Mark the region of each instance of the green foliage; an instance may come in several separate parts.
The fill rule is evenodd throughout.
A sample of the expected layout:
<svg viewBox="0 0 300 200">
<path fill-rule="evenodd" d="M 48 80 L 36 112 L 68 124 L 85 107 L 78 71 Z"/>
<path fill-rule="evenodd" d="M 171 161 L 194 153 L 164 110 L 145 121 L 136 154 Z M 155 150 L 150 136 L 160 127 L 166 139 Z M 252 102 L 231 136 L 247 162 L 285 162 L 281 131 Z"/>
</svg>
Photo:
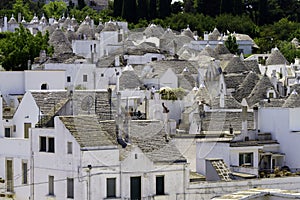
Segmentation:
<svg viewBox="0 0 300 200">
<path fill-rule="evenodd" d="M 239 53 L 238 52 L 238 45 L 236 41 L 236 37 L 231 35 L 230 34 L 225 42 L 225 45 L 229 51 L 233 54 Z"/>
<path fill-rule="evenodd" d="M 215 19 L 216 23 L 216 27 L 222 32 L 228 32 L 226 31 L 233 32 L 234 32 L 246 34 L 254 36 L 257 34 L 257 27 L 249 17 L 245 15 L 239 16 L 234 16 L 230 14 L 224 14 L 217 16 Z"/>
<path fill-rule="evenodd" d="M 44 10 L 45 14 L 48 18 L 53 17 L 57 19 L 61 17 L 62 15 L 66 13 L 67 9 L 67 6 L 65 2 L 61 1 L 55 1 L 44 5 L 43 8 L 43 12 Z"/>
<path fill-rule="evenodd" d="M 165 87 L 167 88 L 161 88 L 159 92 L 160 96 L 161 94 L 161 99 L 166 100 L 179 100 L 184 99 L 182 98 L 186 95 L 186 91 L 185 93 L 184 89 L 180 88 L 171 88 Z"/>
<path fill-rule="evenodd" d="M 29 21 L 30 20 L 31 20 L 33 15 L 32 14 L 29 8 L 29 4 L 27 3 L 25 3 L 24 5 L 23 0 L 16 0 L 14 4 L 13 5 L 13 11 L 15 15 L 16 20 L 19 12 L 20 13 L 21 13 L 23 17 L 24 15 L 25 20 Z"/>
<path fill-rule="evenodd" d="M 300 49 L 298 49 L 290 42 L 285 41 L 281 41 L 278 46 L 278 48 L 279 48 L 281 52 L 290 63 L 294 62 L 294 60 L 296 57 L 300 58 Z"/>
<path fill-rule="evenodd" d="M 259 52 L 262 53 L 269 51 L 274 47 L 279 45 L 278 44 L 282 41 L 290 41 L 295 37 L 299 37 L 300 35 L 299 33 L 300 25 L 299 23 L 289 21 L 286 17 L 274 23 L 274 24 L 261 26 L 260 28 L 259 35 L 255 40 L 256 44 L 260 47 Z"/>
<path fill-rule="evenodd" d="M 47 53 L 50 54 L 53 52 L 53 48 L 48 45 L 49 35 L 48 33 L 43 36 L 39 31 L 35 36 L 31 34 L 29 30 L 24 28 L 21 24 L 20 29 L 18 29 L 13 33 L 9 32 L 1 33 L 0 42 L 0 63 L 5 70 L 11 70 L 16 71 L 24 70 L 28 69 L 28 59 L 33 63 L 35 57 L 38 57 L 41 50 L 46 50 Z"/>
</svg>

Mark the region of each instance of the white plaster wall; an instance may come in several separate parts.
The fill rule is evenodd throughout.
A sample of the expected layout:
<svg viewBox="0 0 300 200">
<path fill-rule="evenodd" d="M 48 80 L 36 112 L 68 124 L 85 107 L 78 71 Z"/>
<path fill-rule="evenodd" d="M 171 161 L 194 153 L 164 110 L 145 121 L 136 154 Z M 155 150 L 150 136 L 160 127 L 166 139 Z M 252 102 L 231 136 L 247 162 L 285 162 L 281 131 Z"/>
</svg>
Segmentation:
<svg viewBox="0 0 300 200">
<path fill-rule="evenodd" d="M 23 98 L 14 115 L 13 120 L 14 125 L 16 125 L 16 132 L 14 133 L 14 137 L 20 138 L 24 138 L 24 123 L 31 123 L 33 128 L 35 125 L 39 120 L 39 109 L 35 102 L 34 98 L 33 98 L 31 93 L 30 92 L 26 92 Z"/>
<path fill-rule="evenodd" d="M 203 140 L 199 140 L 196 144 L 196 172 L 204 175 L 206 174 L 205 159 L 210 158 L 222 158 L 228 167 L 230 166 L 230 152 L 229 143 L 225 143 L 213 141 L 213 142 Z"/>
<path fill-rule="evenodd" d="M 162 105 L 163 101 L 165 105 L 169 110 L 169 114 L 168 112 L 169 119 L 174 119 L 178 123 L 181 118 L 181 114 L 184 108 L 184 102 L 181 100 L 174 100 L 176 101 L 169 100 L 153 99 L 155 100 L 150 99 L 152 100 L 149 100 L 149 112 L 148 117 L 149 115 L 149 119 L 154 119 L 163 120 L 163 109 Z"/>
<path fill-rule="evenodd" d="M 55 121 L 55 125 L 56 129 L 52 129 L 50 128 L 46 129 L 34 128 L 32 132 L 32 147 L 34 152 L 34 156 L 33 160 L 34 164 L 34 183 L 45 183 L 43 184 L 36 184 L 35 189 L 35 199 L 42 199 L 46 197 L 48 193 L 48 175 L 54 176 L 55 181 L 54 188 L 55 186 L 54 193 L 57 199 L 66 199 L 67 178 L 74 178 L 74 196 L 79 199 L 84 199 L 84 194 L 83 190 L 86 184 L 85 179 L 82 174 L 81 158 L 80 147 L 74 138 L 63 125 L 58 119 L 56 116 Z M 39 152 L 39 148 L 40 136 L 53 137 L 55 138 L 55 153 Z M 73 148 L 73 154 L 67 154 L 67 142 L 72 142 Z"/>
<path fill-rule="evenodd" d="M 176 192 L 183 192 L 186 182 L 187 178 L 187 169 L 184 164 L 158 164 L 154 165 L 137 147 L 130 154 L 122 163 L 121 170 L 122 168 L 122 176 L 121 180 L 122 188 L 122 197 L 129 198 L 130 196 L 130 177 L 134 177 L 141 176 L 141 191 L 142 197 L 147 197 L 156 195 L 156 175 L 164 175 L 165 185 L 165 194 L 167 195 L 167 199 L 176 199 Z M 137 159 L 135 159 L 135 154 L 137 154 Z"/>
<path fill-rule="evenodd" d="M 231 147 L 230 150 L 230 166 L 232 166 L 234 167 L 235 171 L 240 172 L 258 175 L 258 171 L 259 155 L 258 151 L 261 149 L 262 151 L 263 147 L 261 146 L 249 146 L 245 147 Z M 239 167 L 235 168 L 237 166 L 239 166 L 239 154 L 242 153 L 253 153 L 253 166 L 251 167 Z"/>
<path fill-rule="evenodd" d="M 14 186 L 14 190 L 15 194 L 17 194 L 15 198 L 16 200 L 20 200 L 29 199 L 30 194 L 29 185 L 23 184 L 22 183 L 22 161 L 26 161 L 28 164 L 28 183 L 30 183 L 30 161 L 29 142 L 25 140 L 15 139 L 6 139 L 0 138 L 0 146 L 1 144 L 0 150 L 1 154 L 0 155 L 0 177 L 6 179 L 6 175 L 5 173 L 6 169 L 5 164 L 6 163 L 6 159 L 12 159 L 13 163 L 13 171 L 14 181 L 13 179 Z M 16 148 L 11 148 L 14 147 Z M 5 183 L 4 186 L 6 185 Z"/>
<path fill-rule="evenodd" d="M 291 108 L 293 109 L 289 109 L 289 116 L 290 122 L 289 120 L 290 125 L 289 130 L 292 131 L 300 131 L 300 108 Z"/>
<path fill-rule="evenodd" d="M 98 56 L 102 57 L 106 55 L 109 55 L 114 48 L 112 47 L 110 48 L 107 46 L 114 45 L 118 44 L 118 32 L 116 31 L 102 31 L 100 34 L 100 55 Z"/>
<path fill-rule="evenodd" d="M 83 86 L 87 89 L 106 89 L 108 88 L 108 84 L 115 84 L 116 82 L 116 70 L 120 72 L 120 74 L 122 73 L 120 67 L 112 68 L 103 67 L 97 69 L 95 64 L 81 63 L 74 64 L 52 63 L 48 63 L 50 64 L 45 64 L 45 69 L 52 70 L 65 70 L 65 76 L 64 80 L 66 88 L 70 88 L 78 86 Z M 83 82 L 83 74 L 87 74 L 88 78 L 87 82 Z M 72 81 L 68 82 L 67 81 L 67 77 L 70 76 Z"/>
<path fill-rule="evenodd" d="M 78 55 L 82 56 L 86 58 L 91 58 L 91 52 L 95 53 L 94 54 L 94 60 L 96 60 L 96 57 L 97 59 L 100 52 L 100 41 L 98 40 L 72 40 L 72 45 L 73 53 L 77 54 Z"/>
<path fill-rule="evenodd" d="M 159 60 L 163 60 L 165 57 L 164 55 L 152 53 L 147 53 L 143 55 L 124 55 L 124 59 L 127 59 L 127 63 L 131 65 L 134 64 L 146 64 L 152 61 L 152 58 L 157 58 L 158 62 Z"/>
<path fill-rule="evenodd" d="M 24 94 L 25 92 L 25 86 L 24 88 L 25 81 L 24 76 L 24 72 L 18 71 L 13 71 L 15 72 L 9 71 L 2 71 L 4 72 L 0 72 L 0 90 L 2 94 L 4 99 L 7 101 L 8 99 L 8 94 Z"/>
<path fill-rule="evenodd" d="M 190 137 L 192 138 L 175 138 L 175 144 L 177 148 L 180 152 L 187 160 L 188 164 L 189 162 L 189 167 L 191 171 L 196 172 L 196 161 L 195 157 L 196 153 L 196 138 Z"/>
<path fill-rule="evenodd" d="M 29 70 L 24 72 L 25 80 L 25 91 L 32 90 L 39 90 L 41 89 L 41 85 L 45 83 L 48 85 L 48 90 L 58 90 L 65 89 L 65 73 L 66 72 L 57 70 L 55 71 L 37 71 Z"/>
<path fill-rule="evenodd" d="M 64 87 L 77 87 L 81 86 L 86 88 L 87 89 L 94 89 L 95 81 L 94 83 L 95 73 L 95 68 L 96 68 L 95 64 L 80 63 L 76 64 L 69 64 L 55 63 L 51 63 L 49 64 L 45 64 L 45 69 L 54 70 L 65 70 L 65 75 L 63 79 L 64 83 Z M 87 82 L 83 82 L 83 74 L 87 75 Z M 71 79 L 71 81 L 67 83 L 67 79 L 68 75 Z"/>
<path fill-rule="evenodd" d="M 285 108 L 260 108 L 258 113 L 259 115 L 259 128 L 261 132 L 271 132 L 273 139 L 277 140 L 280 144 L 280 152 L 285 154 L 285 161 L 284 165 L 288 166 L 294 170 L 300 170 L 300 160 L 294 158 L 298 158 L 298 152 L 300 151 L 298 142 L 300 137 L 299 132 L 291 132 L 290 121 L 295 119 L 295 124 L 300 115 L 300 113 L 297 114 L 298 109 L 293 109 L 291 110 L 295 110 L 290 113 L 291 109 Z"/>
</svg>

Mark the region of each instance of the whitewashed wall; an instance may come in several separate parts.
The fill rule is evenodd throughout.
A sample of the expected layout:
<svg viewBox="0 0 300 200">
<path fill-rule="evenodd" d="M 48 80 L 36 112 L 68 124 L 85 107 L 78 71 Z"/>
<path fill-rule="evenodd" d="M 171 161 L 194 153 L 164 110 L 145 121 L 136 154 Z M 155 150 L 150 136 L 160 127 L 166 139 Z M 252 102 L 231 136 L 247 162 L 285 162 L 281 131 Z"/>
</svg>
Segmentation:
<svg viewBox="0 0 300 200">
<path fill-rule="evenodd" d="M 196 144 L 196 171 L 201 174 L 206 175 L 205 159 L 210 158 L 219 158 L 223 159 L 227 166 L 230 166 L 230 152 L 229 143 L 223 143 L 215 141 L 198 140 Z"/>
</svg>

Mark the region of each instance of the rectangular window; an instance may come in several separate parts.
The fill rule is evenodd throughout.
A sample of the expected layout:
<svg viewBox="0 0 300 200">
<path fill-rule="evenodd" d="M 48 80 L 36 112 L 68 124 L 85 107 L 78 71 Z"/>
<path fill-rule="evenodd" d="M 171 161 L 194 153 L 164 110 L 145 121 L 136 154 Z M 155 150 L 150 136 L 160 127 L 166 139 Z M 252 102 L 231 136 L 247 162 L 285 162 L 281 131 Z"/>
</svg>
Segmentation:
<svg viewBox="0 0 300 200">
<path fill-rule="evenodd" d="M 54 195 L 54 176 L 49 176 L 48 179 L 48 191 L 49 191 L 48 195 Z"/>
<path fill-rule="evenodd" d="M 72 142 L 67 142 L 67 152 L 68 154 L 72 154 Z"/>
<path fill-rule="evenodd" d="M 9 137 L 7 138 L 11 137 L 11 128 L 9 127 L 5 127 L 5 137 Z"/>
<path fill-rule="evenodd" d="M 13 182 L 13 160 L 9 159 L 7 159 L 6 162 L 6 191 L 8 192 L 12 192 L 14 191 Z"/>
<path fill-rule="evenodd" d="M 48 137 L 42 136 L 40 136 L 40 152 L 46 152 L 55 153 L 55 139 L 52 137 L 46 138 Z"/>
<path fill-rule="evenodd" d="M 22 184 L 27 184 L 28 182 L 28 165 L 27 161 L 22 161 Z"/>
<path fill-rule="evenodd" d="M 73 200 L 74 196 L 74 179 L 72 178 L 67 178 L 67 198 L 72 198 Z"/>
<path fill-rule="evenodd" d="M 71 82 L 71 77 L 69 76 L 67 76 L 67 82 Z"/>
<path fill-rule="evenodd" d="M 253 153 L 240 153 L 239 156 L 239 165 L 242 166 L 251 166 L 252 168 L 253 164 Z"/>
<path fill-rule="evenodd" d="M 165 191 L 164 193 L 164 176 L 156 176 L 156 195 L 164 195 Z"/>
<path fill-rule="evenodd" d="M 31 128 L 31 123 L 24 123 L 24 138 L 29 138 L 29 128 Z"/>
<path fill-rule="evenodd" d="M 47 148 L 47 142 L 46 137 L 42 136 L 40 138 L 40 151 L 42 152 L 46 152 Z"/>
<path fill-rule="evenodd" d="M 86 74 L 84 74 L 83 77 L 83 82 L 87 82 L 88 78 Z"/>
<path fill-rule="evenodd" d="M 107 198 L 116 197 L 116 178 L 107 178 Z"/>
<path fill-rule="evenodd" d="M 48 138 L 48 152 L 54 153 L 55 151 L 55 142 L 54 138 Z"/>
</svg>

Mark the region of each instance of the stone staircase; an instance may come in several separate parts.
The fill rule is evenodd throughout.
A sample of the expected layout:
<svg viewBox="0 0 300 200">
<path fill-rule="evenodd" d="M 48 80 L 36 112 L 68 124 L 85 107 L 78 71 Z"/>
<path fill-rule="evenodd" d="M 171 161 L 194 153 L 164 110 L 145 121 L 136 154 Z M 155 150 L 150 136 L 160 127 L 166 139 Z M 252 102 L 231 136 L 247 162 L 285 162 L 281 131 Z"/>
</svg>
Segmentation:
<svg viewBox="0 0 300 200">
<path fill-rule="evenodd" d="M 214 167 L 217 173 L 222 181 L 231 181 L 232 179 L 230 177 L 231 172 L 230 170 L 222 159 L 218 159 L 220 160 L 215 160 L 211 161 L 212 166 Z"/>
</svg>

